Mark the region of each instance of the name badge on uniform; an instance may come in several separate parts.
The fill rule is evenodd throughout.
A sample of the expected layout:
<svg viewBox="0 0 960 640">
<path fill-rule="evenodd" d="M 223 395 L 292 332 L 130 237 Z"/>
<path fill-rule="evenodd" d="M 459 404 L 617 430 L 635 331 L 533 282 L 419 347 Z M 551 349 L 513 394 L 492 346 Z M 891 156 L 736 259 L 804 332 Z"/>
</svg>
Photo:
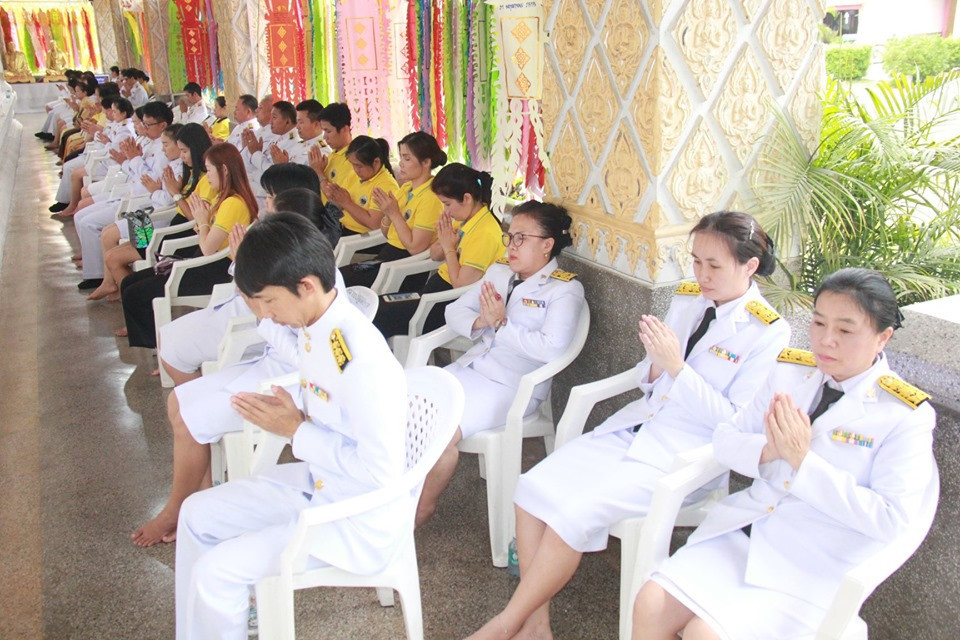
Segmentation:
<svg viewBox="0 0 960 640">
<path fill-rule="evenodd" d="M 328 393 L 313 382 L 308 382 L 308 390 L 315 395 L 325 402 L 327 402 L 329 399 Z"/>
<path fill-rule="evenodd" d="M 740 361 L 740 356 L 729 351 L 714 345 L 709 348 L 709 352 L 723 359 L 735 364 Z"/>
<path fill-rule="evenodd" d="M 831 439 L 835 441 L 842 442 L 868 448 L 873 448 L 874 438 L 869 438 L 862 435 L 847 431 L 836 429 L 831 432 Z"/>
<path fill-rule="evenodd" d="M 523 298 L 522 301 L 524 306 L 538 308 L 546 308 L 546 300 L 540 300 L 527 298 Z"/>
</svg>

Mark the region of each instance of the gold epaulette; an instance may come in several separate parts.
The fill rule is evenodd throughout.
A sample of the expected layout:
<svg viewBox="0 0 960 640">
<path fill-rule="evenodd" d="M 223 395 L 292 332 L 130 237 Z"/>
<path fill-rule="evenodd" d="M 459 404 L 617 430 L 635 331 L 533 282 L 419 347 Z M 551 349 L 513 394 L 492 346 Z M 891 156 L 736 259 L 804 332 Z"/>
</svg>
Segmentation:
<svg viewBox="0 0 960 640">
<path fill-rule="evenodd" d="M 815 367 L 816 365 L 815 357 L 811 351 L 804 350 L 793 348 L 784 348 L 777 357 L 777 362 L 783 362 Z"/>
<path fill-rule="evenodd" d="M 352 360 L 352 356 L 339 329 L 335 328 L 331 333 L 330 338 L 330 342 L 332 353 L 339 370 L 342 373 L 348 363 Z"/>
<path fill-rule="evenodd" d="M 781 317 L 778 313 L 764 304 L 757 300 L 752 300 L 746 304 L 746 309 L 753 315 L 766 325 L 770 325 L 780 319 Z"/>
<path fill-rule="evenodd" d="M 918 408 L 920 404 L 930 399 L 930 395 L 915 387 L 899 379 L 892 375 L 884 375 L 877 380 L 880 387 L 909 406 L 914 409 Z"/>
<path fill-rule="evenodd" d="M 552 272 L 550 277 L 563 281 L 568 282 L 577 277 L 577 274 L 558 269 L 557 269 Z"/>
<path fill-rule="evenodd" d="M 496 261 L 497 264 L 508 265 L 509 265 L 509 259 L 505 256 L 497 260 Z"/>
<path fill-rule="evenodd" d="M 699 296 L 701 293 L 701 288 L 699 284 L 694 282 L 683 282 L 676 288 L 675 294 L 680 295 L 694 295 Z"/>
</svg>

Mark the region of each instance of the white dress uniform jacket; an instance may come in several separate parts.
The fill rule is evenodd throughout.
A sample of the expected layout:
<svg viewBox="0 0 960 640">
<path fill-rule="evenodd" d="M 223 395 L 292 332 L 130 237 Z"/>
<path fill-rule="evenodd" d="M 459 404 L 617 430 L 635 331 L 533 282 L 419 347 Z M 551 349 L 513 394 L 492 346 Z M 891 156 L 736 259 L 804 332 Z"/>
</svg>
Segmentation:
<svg viewBox="0 0 960 640">
<path fill-rule="evenodd" d="M 321 151 L 325 156 L 331 153 L 330 147 L 323 144 L 323 134 L 307 140 L 301 140 L 294 148 L 289 157 L 289 161 L 293 163 L 309 165 L 309 154 L 311 149 L 315 146 L 320 146 Z"/>
<path fill-rule="evenodd" d="M 256 118 L 251 118 L 251 119 L 235 126 L 226 140 L 226 142 L 234 145 L 237 149 L 242 151 L 243 147 L 241 137 L 243 130 L 249 130 L 257 131 L 261 128 L 259 122 Z"/>
<path fill-rule="evenodd" d="M 208 118 L 209 112 L 206 105 L 202 99 L 200 101 L 187 107 L 186 111 L 182 111 L 177 104 L 173 109 L 175 123 L 186 124 L 190 123 L 201 124 Z"/>
<path fill-rule="evenodd" d="M 694 347 L 675 380 L 665 372 L 653 382 L 648 382 L 651 362 L 647 357 L 636 366 L 637 384 L 644 396 L 626 406 L 593 430 L 593 435 L 598 436 L 652 421 L 638 432 L 628 452 L 628 456 L 668 472 L 677 452 L 692 449 L 710 442 L 715 425 L 731 418 L 737 410 L 749 403 L 776 361 L 777 354 L 789 343 L 790 328 L 787 322 L 770 310 L 754 283 L 743 296 L 717 309 L 717 317 Z M 699 287 L 680 285 L 664 321 L 677 335 L 682 350 L 700 322 L 708 305 L 714 304 L 699 295 Z"/>
<path fill-rule="evenodd" d="M 491 326 L 474 332 L 471 327 L 480 314 L 480 295 L 483 282 L 491 282 L 505 301 L 509 285 L 515 275 L 508 265 L 501 262 L 491 265 L 481 281 L 445 309 L 445 318 L 448 326 L 457 333 L 479 342 L 457 360 L 457 364 L 470 367 L 485 377 L 515 390 L 523 376 L 562 354 L 574 337 L 584 299 L 584 291 L 580 282 L 572 279 L 574 275 L 558 269 L 556 259 L 551 259 L 540 271 L 515 286 L 506 305 L 507 324 L 495 331 Z M 535 388 L 534 397 L 542 401 L 550 390 L 550 380 Z"/>
<path fill-rule="evenodd" d="M 713 438 L 717 460 L 739 473 L 756 479 L 748 489 L 735 493 L 716 506 L 689 539 L 689 546 L 752 524 L 745 578 L 747 584 L 782 591 L 827 609 L 845 573 L 907 530 L 918 512 L 933 470 L 932 437 L 936 414 L 923 393 L 894 377 L 883 354 L 867 372 L 838 384 L 846 393 L 813 423 L 811 448 L 796 472 L 783 459 L 758 465 L 765 441 L 764 417 L 775 392 L 789 393 L 797 406 L 811 412 L 828 377 L 813 366 L 808 364 L 779 363 L 764 389 L 733 420 L 718 426 Z"/>
</svg>

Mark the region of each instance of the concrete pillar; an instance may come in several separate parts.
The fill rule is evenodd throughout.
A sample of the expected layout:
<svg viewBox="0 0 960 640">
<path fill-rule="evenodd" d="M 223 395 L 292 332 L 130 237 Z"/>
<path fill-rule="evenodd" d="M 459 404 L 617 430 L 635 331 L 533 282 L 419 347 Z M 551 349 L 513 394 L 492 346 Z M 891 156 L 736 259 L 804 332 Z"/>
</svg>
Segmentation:
<svg viewBox="0 0 960 640">
<path fill-rule="evenodd" d="M 169 68 L 168 48 L 169 20 L 166 0 L 144 0 L 143 7 L 147 31 L 146 38 L 148 43 L 151 60 L 151 80 L 156 95 L 167 95 L 182 89 L 182 87 L 171 87 Z"/>
<path fill-rule="evenodd" d="M 544 117 L 553 171 L 548 175 L 547 196 L 561 201 L 574 212 L 575 255 L 654 286 L 690 276 L 691 266 L 687 237 L 690 227 L 704 214 L 727 207 L 742 208 L 752 198 L 749 182 L 763 136 L 775 122 L 771 102 L 781 107 L 811 146 L 819 135 L 820 109 L 816 94 L 824 87 L 823 50 L 817 39 L 817 24 L 824 10 L 816 0 L 544 0 L 549 37 L 544 82 Z"/>
<path fill-rule="evenodd" d="M 259 98 L 269 92 L 269 67 L 266 57 L 265 15 L 266 8 L 262 0 L 218 0 L 214 5 L 215 18 L 218 24 L 218 40 L 225 87 L 224 93 L 229 106 L 242 94 L 251 94 Z"/>
<path fill-rule="evenodd" d="M 117 65 L 122 68 L 130 66 L 126 54 L 126 48 L 121 41 L 125 41 L 124 31 L 120 30 L 121 38 L 117 37 L 116 26 L 123 26 L 118 22 L 120 9 L 117 2 L 110 0 L 93 0 L 94 13 L 100 46 L 103 71 L 107 72 L 110 66 Z"/>
</svg>

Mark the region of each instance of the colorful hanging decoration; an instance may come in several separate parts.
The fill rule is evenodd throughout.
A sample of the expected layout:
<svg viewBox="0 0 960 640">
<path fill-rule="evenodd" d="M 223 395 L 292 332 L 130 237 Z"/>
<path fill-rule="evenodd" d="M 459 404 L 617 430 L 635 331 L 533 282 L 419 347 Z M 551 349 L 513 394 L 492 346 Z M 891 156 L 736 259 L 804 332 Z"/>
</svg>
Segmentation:
<svg viewBox="0 0 960 640">
<path fill-rule="evenodd" d="M 209 86 L 213 79 L 212 75 L 207 26 L 204 14 L 206 8 L 204 0 L 176 0 L 178 15 L 178 19 L 181 30 L 184 47 L 184 55 L 186 74 L 189 81 L 196 82 L 203 87 Z"/>
<path fill-rule="evenodd" d="M 168 67 L 170 86 L 177 90 L 181 88 L 188 82 L 186 70 L 182 32 L 178 17 L 176 0 L 168 0 L 167 9 L 169 28 L 167 41 L 168 53 Z"/>
<path fill-rule="evenodd" d="M 304 50 L 310 52 L 307 56 L 311 61 L 312 74 L 307 74 L 307 93 L 325 105 L 338 99 L 337 77 L 338 71 L 336 42 L 337 41 L 335 4 L 325 0 L 310 0 L 310 26 L 309 33 L 305 33 L 305 40 L 308 44 Z"/>
<path fill-rule="evenodd" d="M 295 104 L 306 98 L 305 54 L 302 16 L 300 12 L 300 3 L 296 0 L 267 0 L 267 42 L 273 100 L 288 100 Z"/>
<path fill-rule="evenodd" d="M 389 27 L 387 31 L 389 64 L 388 77 L 388 89 L 392 104 L 397 101 L 408 102 L 411 71 L 409 64 L 408 18 L 409 2 L 402 0 L 391 3 L 391 9 L 387 19 Z M 396 142 L 409 132 L 414 131 L 412 114 L 413 109 L 390 108 L 391 129 Z"/>
<path fill-rule="evenodd" d="M 386 33 L 388 29 L 389 0 L 340 0 L 337 6 L 337 29 L 341 71 L 340 91 L 342 99 L 350 106 L 353 113 L 352 130 L 365 131 L 387 138 L 392 137 L 390 113 L 391 105 L 389 98 L 389 69 Z"/>
<path fill-rule="evenodd" d="M 467 80 L 467 108 L 466 119 L 470 124 L 467 129 L 466 140 L 469 156 L 475 168 L 489 170 L 494 138 L 496 133 L 496 103 L 493 98 L 491 69 L 492 49 L 490 30 L 492 10 L 483 0 L 472 0 L 470 8 L 469 37 L 469 56 Z"/>
<path fill-rule="evenodd" d="M 544 181 L 547 159 L 543 149 L 545 143 L 541 110 L 544 31 L 544 18 L 541 0 L 529 0 L 524 3 L 494 5 L 494 27 L 497 46 L 496 63 L 500 81 L 496 82 L 497 128 L 492 157 L 492 170 L 494 178 L 494 199 L 492 208 L 496 213 L 501 211 L 511 190 L 518 171 L 523 177 L 524 184 L 536 193 L 541 192 Z"/>
</svg>

